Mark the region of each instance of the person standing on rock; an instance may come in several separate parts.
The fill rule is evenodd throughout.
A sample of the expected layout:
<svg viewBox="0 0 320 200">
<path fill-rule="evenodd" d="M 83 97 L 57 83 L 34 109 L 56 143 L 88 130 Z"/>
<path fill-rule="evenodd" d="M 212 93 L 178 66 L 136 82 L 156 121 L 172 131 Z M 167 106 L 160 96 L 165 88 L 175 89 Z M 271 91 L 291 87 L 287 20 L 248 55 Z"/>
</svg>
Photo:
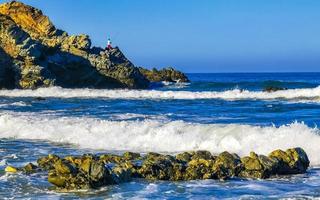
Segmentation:
<svg viewBox="0 0 320 200">
<path fill-rule="evenodd" d="M 110 38 L 108 38 L 107 45 L 107 49 L 110 50 L 112 49 L 112 44 L 111 46 L 112 43 Z"/>
</svg>

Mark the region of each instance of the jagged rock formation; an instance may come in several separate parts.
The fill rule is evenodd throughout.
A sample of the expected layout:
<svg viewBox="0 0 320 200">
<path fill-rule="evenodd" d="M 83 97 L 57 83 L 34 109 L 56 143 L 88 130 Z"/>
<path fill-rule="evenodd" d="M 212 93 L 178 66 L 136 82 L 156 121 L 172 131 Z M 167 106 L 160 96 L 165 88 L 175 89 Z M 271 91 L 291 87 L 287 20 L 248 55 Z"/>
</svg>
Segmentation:
<svg viewBox="0 0 320 200">
<path fill-rule="evenodd" d="M 48 171 L 48 181 L 58 188 L 67 190 L 97 188 L 101 186 L 120 183 L 129 181 L 133 178 L 144 178 L 150 180 L 185 181 L 191 180 L 214 179 L 224 180 L 235 177 L 262 179 L 277 175 L 284 175 L 305 173 L 309 166 L 309 160 L 307 155 L 302 148 L 293 148 L 285 151 L 279 150 L 275 150 L 268 155 L 270 156 L 258 155 L 252 151 L 249 156 L 241 158 L 237 155 L 225 151 L 218 155 L 213 155 L 207 151 L 200 151 L 184 152 L 175 156 L 169 155 L 164 155 L 151 152 L 143 157 L 139 153 L 127 152 L 122 155 L 110 155 L 112 154 L 94 155 L 86 154 L 82 156 L 69 156 L 62 158 L 55 155 L 48 155 L 37 160 L 38 166 L 30 163 L 22 168 L 16 168 L 12 166 L 6 166 L 5 171 L 11 173 L 22 172 L 28 174 L 35 173 L 39 171 Z"/>
<path fill-rule="evenodd" d="M 181 72 L 175 70 L 171 67 L 165 68 L 161 70 L 154 69 L 150 70 L 146 69 L 140 67 L 139 69 L 142 74 L 151 82 L 159 82 L 163 81 L 174 82 L 189 82 L 189 80 L 185 74 Z"/>
<path fill-rule="evenodd" d="M 82 35 L 70 36 L 65 32 L 56 28 L 51 22 L 47 16 L 43 15 L 40 10 L 16 1 L 0 4 L 0 88 L 29 88 L 46 87 L 56 85 L 69 88 L 78 87 L 105 88 L 147 88 L 149 85 L 149 81 L 122 53 L 118 47 L 111 50 L 106 50 L 99 48 L 91 47 L 91 42 L 88 35 Z"/>
</svg>

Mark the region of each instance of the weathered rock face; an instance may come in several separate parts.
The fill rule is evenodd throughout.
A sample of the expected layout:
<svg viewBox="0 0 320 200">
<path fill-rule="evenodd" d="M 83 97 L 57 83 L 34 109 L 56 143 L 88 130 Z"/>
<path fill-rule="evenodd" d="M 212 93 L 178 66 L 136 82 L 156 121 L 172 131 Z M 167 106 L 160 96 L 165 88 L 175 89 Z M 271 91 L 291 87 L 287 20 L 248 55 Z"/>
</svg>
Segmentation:
<svg viewBox="0 0 320 200">
<path fill-rule="evenodd" d="M 189 80 L 185 74 L 179 71 L 174 70 L 172 67 L 168 67 L 161 70 L 154 69 L 150 70 L 142 68 L 139 68 L 140 72 L 151 82 L 159 82 L 163 81 L 174 82 L 189 82 Z"/>
<path fill-rule="evenodd" d="M 102 186 L 127 182 L 134 178 L 144 178 L 150 180 L 157 180 L 180 181 L 210 179 L 218 179 L 223 180 L 235 177 L 260 179 L 264 179 L 274 175 L 281 175 L 305 173 L 309 165 L 309 159 L 303 149 L 299 148 L 294 148 L 286 151 L 278 150 L 271 152 L 269 156 L 258 155 L 252 151 L 249 156 L 241 158 L 237 155 L 228 152 L 224 152 L 216 156 L 207 151 L 184 152 L 174 156 L 155 153 L 149 153 L 143 157 L 139 153 L 127 152 L 121 156 L 117 155 L 106 154 L 98 156 L 88 154 L 81 156 L 69 156 L 62 158 L 55 155 L 50 155 L 37 159 L 38 166 L 34 165 L 30 163 L 21 168 L 9 166 L 5 168 L 5 172 L 12 173 L 23 172 L 27 174 L 35 173 L 41 170 L 48 171 L 48 181 L 60 189 L 68 189 L 66 190 L 97 188 Z"/>
<path fill-rule="evenodd" d="M 19 2 L 13 1 L 0 5 L 0 69 L 0 88 L 30 88 L 47 87 L 55 85 L 70 88 L 79 87 L 102 88 L 147 88 L 149 85 L 149 81 L 123 54 L 118 47 L 110 50 L 106 50 L 95 47 L 91 48 L 91 41 L 88 35 L 76 35 L 70 36 L 65 32 L 55 28 L 47 16 L 43 15 L 41 11 L 37 9 Z M 175 74 L 174 71 L 169 73 Z"/>
</svg>

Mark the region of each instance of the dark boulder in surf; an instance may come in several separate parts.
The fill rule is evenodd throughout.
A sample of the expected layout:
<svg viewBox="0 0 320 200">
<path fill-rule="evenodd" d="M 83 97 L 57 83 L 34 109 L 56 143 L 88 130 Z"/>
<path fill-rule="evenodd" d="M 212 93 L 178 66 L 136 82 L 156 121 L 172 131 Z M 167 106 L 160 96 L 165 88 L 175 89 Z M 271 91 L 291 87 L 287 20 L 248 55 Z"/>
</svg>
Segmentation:
<svg viewBox="0 0 320 200">
<path fill-rule="evenodd" d="M 270 153 L 268 157 L 276 159 L 278 160 L 278 164 L 276 170 L 276 174 L 284 175 L 287 174 L 294 174 L 305 173 L 307 169 L 309 166 L 310 162 L 307 155 L 303 149 L 301 148 L 294 148 L 284 151 L 280 150 L 276 150 Z"/>
</svg>

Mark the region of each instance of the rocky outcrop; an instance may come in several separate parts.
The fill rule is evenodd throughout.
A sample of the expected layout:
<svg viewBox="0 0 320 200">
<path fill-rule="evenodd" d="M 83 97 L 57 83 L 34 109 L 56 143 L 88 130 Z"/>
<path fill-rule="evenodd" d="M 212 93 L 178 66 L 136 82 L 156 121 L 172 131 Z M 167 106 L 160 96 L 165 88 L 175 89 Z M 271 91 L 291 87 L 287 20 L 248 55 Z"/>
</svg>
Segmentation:
<svg viewBox="0 0 320 200">
<path fill-rule="evenodd" d="M 172 67 L 165 68 L 161 70 L 154 69 L 150 70 L 146 69 L 140 67 L 139 69 L 142 74 L 151 82 L 159 82 L 163 81 L 172 82 L 189 82 L 189 80 L 185 74 L 172 68 Z"/>
<path fill-rule="evenodd" d="M 174 156 L 155 153 L 149 153 L 143 157 L 139 153 L 126 152 L 122 156 L 118 155 L 105 154 L 98 156 L 88 154 L 81 156 L 69 156 L 62 158 L 55 155 L 50 155 L 38 159 L 37 166 L 31 163 L 21 168 L 16 168 L 12 166 L 7 166 L 5 171 L 9 173 L 15 173 L 20 172 L 28 174 L 35 173 L 39 171 L 48 171 L 48 181 L 54 185 L 59 189 L 70 190 L 96 188 L 102 186 L 127 182 L 134 178 L 144 178 L 150 180 L 185 181 L 191 180 L 214 179 L 224 180 L 235 177 L 245 178 L 264 179 L 276 175 L 284 175 L 305 173 L 309 165 L 309 159 L 303 149 L 299 148 L 293 148 L 285 151 L 277 150 L 270 153 L 269 156 L 258 155 L 252 151 L 249 156 L 241 158 L 238 155 L 227 152 L 223 152 L 218 155 L 213 155 L 207 151 L 184 152 Z"/>
<path fill-rule="evenodd" d="M 16 1 L 12 1 L 0 5 L 0 74 L 0 88 L 30 88 L 47 87 L 55 85 L 70 88 L 79 87 L 102 88 L 147 88 L 149 85 L 149 81 L 141 71 L 131 63 L 117 47 L 110 50 L 105 50 L 100 48 L 92 47 L 90 38 L 86 35 L 74 35 L 70 36 L 65 32 L 56 28 L 51 22 L 40 10 Z"/>
</svg>

